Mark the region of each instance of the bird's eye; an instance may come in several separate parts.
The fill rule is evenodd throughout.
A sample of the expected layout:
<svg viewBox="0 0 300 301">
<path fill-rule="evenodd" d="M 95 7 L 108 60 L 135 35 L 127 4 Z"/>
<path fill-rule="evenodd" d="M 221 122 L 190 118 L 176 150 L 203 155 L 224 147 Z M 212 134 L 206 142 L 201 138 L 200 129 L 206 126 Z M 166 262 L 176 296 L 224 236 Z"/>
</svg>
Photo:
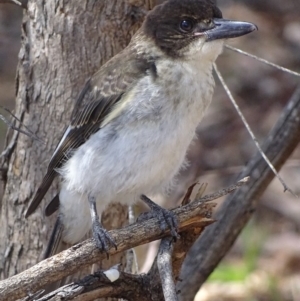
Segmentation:
<svg viewBox="0 0 300 301">
<path fill-rule="evenodd" d="M 183 19 L 180 23 L 180 29 L 185 32 L 189 32 L 193 29 L 194 25 L 192 21 L 187 19 Z"/>
</svg>

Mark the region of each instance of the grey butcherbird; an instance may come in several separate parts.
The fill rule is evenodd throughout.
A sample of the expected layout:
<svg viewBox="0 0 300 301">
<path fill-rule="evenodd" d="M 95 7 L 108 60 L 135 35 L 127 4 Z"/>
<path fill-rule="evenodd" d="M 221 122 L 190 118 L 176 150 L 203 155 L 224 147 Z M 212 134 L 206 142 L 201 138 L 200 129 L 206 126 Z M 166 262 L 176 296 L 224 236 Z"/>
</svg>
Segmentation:
<svg viewBox="0 0 300 301">
<path fill-rule="evenodd" d="M 62 179 L 60 193 L 46 209 L 46 215 L 51 214 L 59 206 L 59 222 L 48 249 L 48 256 L 56 248 L 58 238 L 67 243 L 73 244 L 79 241 L 91 227 L 97 246 L 107 252 L 111 244 L 115 246 L 114 241 L 100 223 L 99 217 L 108 204 L 115 202 L 131 204 L 141 197 L 160 218 L 162 230 L 169 226 L 172 236 L 177 237 L 177 222 L 172 213 L 158 206 L 145 196 L 161 192 L 166 192 L 183 166 L 187 164 L 185 160 L 186 151 L 195 134 L 195 130 L 210 103 L 214 87 L 212 72 L 213 63 L 221 52 L 224 40 L 244 35 L 255 30 L 256 26 L 250 23 L 222 19 L 222 12 L 210 0 L 170 0 L 156 7 L 148 14 L 142 26 L 125 49 L 101 67 L 99 71 L 88 80 L 79 97 L 70 122 L 50 161 L 47 172 L 26 213 L 26 217 L 32 214 L 41 201 L 56 175 L 60 175 Z"/>
</svg>

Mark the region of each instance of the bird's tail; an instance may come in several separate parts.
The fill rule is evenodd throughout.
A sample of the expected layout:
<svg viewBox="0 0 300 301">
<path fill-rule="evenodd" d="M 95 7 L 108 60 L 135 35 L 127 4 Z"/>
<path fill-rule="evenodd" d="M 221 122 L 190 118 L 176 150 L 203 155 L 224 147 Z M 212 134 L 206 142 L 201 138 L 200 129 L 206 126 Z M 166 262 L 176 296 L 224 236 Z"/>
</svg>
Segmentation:
<svg viewBox="0 0 300 301">
<path fill-rule="evenodd" d="M 64 250 L 71 246 L 62 240 L 63 229 L 63 225 L 61 222 L 60 217 L 57 218 L 57 219 L 51 235 L 45 252 L 43 258 L 45 259 L 50 257 L 63 251 Z"/>
<path fill-rule="evenodd" d="M 63 231 L 63 225 L 61 221 L 59 215 L 56 221 L 45 252 L 43 256 L 43 260 L 44 259 L 48 258 L 65 250 L 69 247 L 71 246 L 64 242 L 63 241 L 62 237 Z M 63 279 L 47 285 L 44 288 L 45 292 L 43 293 L 47 294 L 55 290 L 69 282 L 69 278 L 64 278 L 66 279 Z"/>
<path fill-rule="evenodd" d="M 56 172 L 54 171 L 50 171 L 52 172 L 47 173 L 43 180 L 34 197 L 30 203 L 25 214 L 25 216 L 26 218 L 32 214 L 34 212 L 41 202 L 56 176 Z"/>
<path fill-rule="evenodd" d="M 55 255 L 71 247 L 71 245 L 63 241 L 63 233 L 64 227 L 60 216 L 58 216 L 47 246 L 46 250 L 43 255 L 43 259 L 45 259 Z M 71 275 L 56 282 L 49 284 L 44 287 L 45 295 L 55 290 L 64 285 L 72 282 L 82 278 L 82 277 L 91 273 L 91 266 L 81 270 L 72 275 Z M 54 199 L 54 202 L 58 201 Z M 55 197 L 58 199 L 58 196 Z M 86 238 L 88 237 L 83 237 Z M 49 209 L 51 211 L 53 211 Z"/>
<path fill-rule="evenodd" d="M 63 225 L 60 219 L 60 217 L 57 218 L 57 219 L 54 227 L 44 255 L 44 259 L 48 258 L 65 250 L 72 246 L 71 245 L 64 242 L 62 238 L 63 230 Z M 60 280 L 53 283 L 47 284 L 44 288 L 44 294 L 47 294 L 54 291 L 59 288 L 67 284 L 75 281 L 91 273 L 91 267 L 87 267 L 87 268 L 81 270 L 72 275 L 66 277 Z"/>
</svg>

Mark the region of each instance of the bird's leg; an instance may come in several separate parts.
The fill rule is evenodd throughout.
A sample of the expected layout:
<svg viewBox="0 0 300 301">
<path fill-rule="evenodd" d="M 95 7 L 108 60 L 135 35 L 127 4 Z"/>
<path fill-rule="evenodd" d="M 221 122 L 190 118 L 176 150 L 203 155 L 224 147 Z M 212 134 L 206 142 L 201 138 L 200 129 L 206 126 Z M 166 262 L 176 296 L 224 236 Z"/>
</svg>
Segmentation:
<svg viewBox="0 0 300 301">
<path fill-rule="evenodd" d="M 140 197 L 142 201 L 144 201 L 149 207 L 151 209 L 150 213 L 152 217 L 158 217 L 160 225 L 159 224 L 160 228 L 163 232 L 169 228 L 172 236 L 175 241 L 180 237 L 178 233 L 178 223 L 177 219 L 175 215 L 172 211 L 165 209 L 161 207 L 146 196 L 145 195 L 141 195 Z"/>
<path fill-rule="evenodd" d="M 89 205 L 90 207 L 90 211 L 92 222 L 92 227 L 93 237 L 95 241 L 97 246 L 101 251 L 105 251 L 108 257 L 108 253 L 110 246 L 114 246 L 116 250 L 118 248 L 117 247 L 114 241 L 107 231 L 102 225 L 99 218 L 96 207 L 96 202 L 95 197 L 91 196 L 88 196 Z"/>
</svg>

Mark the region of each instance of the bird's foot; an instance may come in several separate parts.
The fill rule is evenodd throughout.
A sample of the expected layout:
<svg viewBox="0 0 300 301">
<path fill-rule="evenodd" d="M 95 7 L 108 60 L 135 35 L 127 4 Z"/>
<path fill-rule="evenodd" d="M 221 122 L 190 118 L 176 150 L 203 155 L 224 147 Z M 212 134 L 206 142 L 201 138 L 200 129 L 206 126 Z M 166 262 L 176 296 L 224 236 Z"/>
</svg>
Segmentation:
<svg viewBox="0 0 300 301">
<path fill-rule="evenodd" d="M 178 223 L 176 215 L 171 211 L 163 208 L 158 205 L 146 196 L 145 195 L 141 195 L 141 200 L 143 201 L 150 207 L 151 211 L 140 215 L 138 218 L 138 222 L 139 221 L 145 218 L 157 217 L 159 221 L 159 225 L 162 232 L 164 232 L 169 228 L 172 236 L 174 240 L 175 241 L 181 237 L 178 233 Z"/>
<path fill-rule="evenodd" d="M 109 254 L 108 252 L 110 248 L 110 246 L 113 246 L 117 251 L 117 247 L 114 241 L 107 231 L 102 225 L 99 218 L 96 207 L 96 198 L 90 195 L 89 194 L 88 199 L 90 207 L 90 211 L 92 222 L 92 227 L 93 237 L 96 243 L 96 246 L 101 250 L 99 251 L 103 251 L 107 254 L 107 258 L 109 258 Z"/>
<path fill-rule="evenodd" d="M 117 251 L 117 246 L 112 238 L 106 229 L 105 230 L 99 221 L 100 220 L 96 220 L 95 222 L 94 220 L 92 227 L 93 237 L 95 241 L 96 245 L 100 250 L 105 252 L 107 255 L 107 257 L 109 257 L 109 253 L 108 252 L 110 248 L 110 247 L 114 247 Z"/>
</svg>

